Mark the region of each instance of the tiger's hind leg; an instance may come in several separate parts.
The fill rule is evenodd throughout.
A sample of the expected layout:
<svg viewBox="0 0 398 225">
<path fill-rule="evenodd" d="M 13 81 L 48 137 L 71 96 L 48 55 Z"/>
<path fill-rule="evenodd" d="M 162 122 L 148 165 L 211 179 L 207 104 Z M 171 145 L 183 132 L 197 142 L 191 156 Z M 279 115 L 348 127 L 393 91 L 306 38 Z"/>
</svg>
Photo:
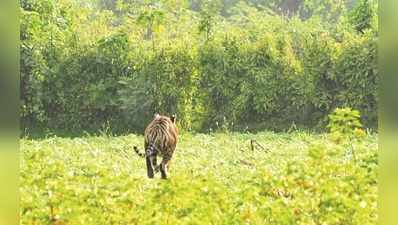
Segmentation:
<svg viewBox="0 0 398 225">
<path fill-rule="evenodd" d="M 157 165 L 155 167 L 155 173 L 158 173 L 160 170 L 161 164 Z"/>
<path fill-rule="evenodd" d="M 154 172 L 155 174 L 159 172 L 160 168 L 160 165 L 157 164 L 157 156 L 156 154 L 153 158 L 152 162 L 153 164 L 152 165 L 154 169 Z"/>
<path fill-rule="evenodd" d="M 163 160 L 162 161 L 160 165 L 159 164 L 161 174 L 161 178 L 163 179 L 167 179 L 167 165 L 169 163 Z"/>
<path fill-rule="evenodd" d="M 146 156 L 146 162 L 147 170 L 147 174 L 148 178 L 153 178 L 154 176 L 153 160 L 153 157 L 151 156 Z"/>
<path fill-rule="evenodd" d="M 166 154 L 165 156 L 164 154 L 161 164 L 158 166 L 160 167 L 161 177 L 163 179 L 167 179 L 168 168 L 169 166 L 169 162 L 171 159 L 172 155 L 170 154 Z"/>
</svg>

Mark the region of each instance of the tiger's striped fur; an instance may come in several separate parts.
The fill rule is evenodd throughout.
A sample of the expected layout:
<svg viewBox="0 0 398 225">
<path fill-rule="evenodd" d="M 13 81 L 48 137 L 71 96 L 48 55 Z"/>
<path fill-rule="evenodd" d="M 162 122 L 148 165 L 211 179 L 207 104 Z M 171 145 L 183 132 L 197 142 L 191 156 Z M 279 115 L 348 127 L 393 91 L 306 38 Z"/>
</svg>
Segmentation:
<svg viewBox="0 0 398 225">
<path fill-rule="evenodd" d="M 169 117 L 156 114 L 152 121 L 145 130 L 145 140 L 144 144 L 145 152 L 144 154 L 138 152 L 138 150 L 135 146 L 134 149 L 138 155 L 146 158 L 147 174 L 149 178 L 154 178 L 154 171 L 157 172 L 160 170 L 162 179 L 167 179 L 167 171 L 169 167 L 169 163 L 173 155 L 178 139 L 178 129 L 176 125 L 176 120 L 175 116 Z M 158 154 L 162 156 L 162 162 L 157 166 L 157 158 Z"/>
</svg>

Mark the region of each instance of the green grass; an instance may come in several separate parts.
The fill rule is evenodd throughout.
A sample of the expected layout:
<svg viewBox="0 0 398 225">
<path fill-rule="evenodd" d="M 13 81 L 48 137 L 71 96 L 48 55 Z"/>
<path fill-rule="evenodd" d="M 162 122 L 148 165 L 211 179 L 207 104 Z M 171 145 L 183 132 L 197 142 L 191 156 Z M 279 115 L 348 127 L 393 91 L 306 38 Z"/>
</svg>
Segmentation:
<svg viewBox="0 0 398 225">
<path fill-rule="evenodd" d="M 161 181 L 159 173 L 154 180 L 147 179 L 144 159 L 137 156 L 132 149 L 133 145 L 142 146 L 143 137 L 134 135 L 115 137 L 101 136 L 97 137 L 63 138 L 52 137 L 40 140 L 21 139 L 21 165 L 20 182 L 21 204 L 21 224 L 218 224 L 330 224 L 377 224 L 377 135 L 369 135 L 362 139 L 339 144 L 330 141 L 326 134 L 310 134 L 303 132 L 284 134 L 265 132 L 256 134 L 182 134 L 170 168 L 170 179 Z M 250 151 L 250 138 L 258 141 L 268 152 L 260 148 Z"/>
</svg>

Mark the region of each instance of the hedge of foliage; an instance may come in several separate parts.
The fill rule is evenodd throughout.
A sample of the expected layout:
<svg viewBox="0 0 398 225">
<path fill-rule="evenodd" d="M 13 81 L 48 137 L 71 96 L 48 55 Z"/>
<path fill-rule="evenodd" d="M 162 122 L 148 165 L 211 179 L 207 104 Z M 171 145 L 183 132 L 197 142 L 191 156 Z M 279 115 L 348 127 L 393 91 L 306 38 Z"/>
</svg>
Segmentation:
<svg viewBox="0 0 398 225">
<path fill-rule="evenodd" d="M 23 0 L 21 4 L 21 123 L 24 130 L 41 127 L 66 130 L 92 130 L 107 126 L 118 132 L 129 131 L 141 131 L 155 112 L 177 114 L 181 127 L 188 130 L 205 131 L 211 129 L 223 128 L 236 130 L 287 129 L 293 125 L 301 127 L 314 128 L 324 127 L 328 114 L 338 107 L 349 107 L 359 110 L 367 127 L 377 127 L 377 91 L 378 81 L 377 58 L 377 26 L 376 3 L 372 1 L 359 1 L 331 23 L 315 14 L 308 18 L 292 15 L 288 16 L 241 2 L 230 8 L 228 15 L 223 15 L 217 5 L 202 4 L 197 10 L 189 0 L 186 4 L 166 1 L 151 5 L 136 3 L 132 5 L 118 1 L 112 10 L 98 8 L 94 1 L 81 2 L 72 0 Z"/>
</svg>

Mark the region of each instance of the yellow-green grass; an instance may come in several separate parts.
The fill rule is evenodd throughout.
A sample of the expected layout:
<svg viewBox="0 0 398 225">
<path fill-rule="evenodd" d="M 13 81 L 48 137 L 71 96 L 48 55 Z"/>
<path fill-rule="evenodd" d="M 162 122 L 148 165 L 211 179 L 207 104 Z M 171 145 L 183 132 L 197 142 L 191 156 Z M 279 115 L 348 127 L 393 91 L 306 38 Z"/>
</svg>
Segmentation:
<svg viewBox="0 0 398 225">
<path fill-rule="evenodd" d="M 328 134 L 312 134 L 304 132 L 283 133 L 264 132 L 256 134 L 228 133 L 200 134 L 182 134 L 172 161 L 168 180 L 161 180 L 159 173 L 152 181 L 146 177 L 145 160 L 134 153 L 132 146 L 137 145 L 142 150 L 143 136 L 131 135 L 115 137 L 103 136 L 72 138 L 51 137 L 39 140 L 21 139 L 20 206 L 21 224 L 188 224 L 307 224 L 359 224 L 377 224 L 377 135 L 368 135 L 363 138 L 337 144 L 329 139 Z M 262 147 L 256 146 L 252 152 L 250 140 L 256 140 Z"/>
</svg>

